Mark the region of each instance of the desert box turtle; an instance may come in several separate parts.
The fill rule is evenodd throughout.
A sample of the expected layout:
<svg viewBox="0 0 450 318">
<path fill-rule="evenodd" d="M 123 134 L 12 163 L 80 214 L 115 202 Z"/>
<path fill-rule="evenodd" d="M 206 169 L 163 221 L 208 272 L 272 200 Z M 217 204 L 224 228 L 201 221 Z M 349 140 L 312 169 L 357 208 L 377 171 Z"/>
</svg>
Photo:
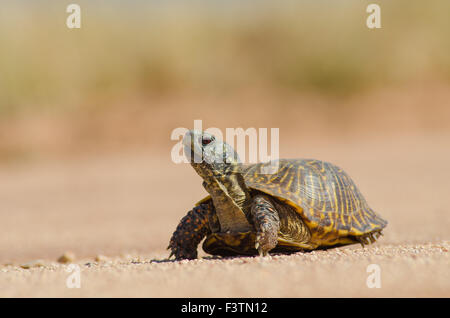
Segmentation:
<svg viewBox="0 0 450 318">
<path fill-rule="evenodd" d="M 276 173 L 264 173 L 271 163 L 262 163 L 245 165 L 240 163 L 237 154 L 231 146 L 206 132 L 191 130 L 183 138 L 184 151 L 194 169 L 203 178 L 203 185 L 210 195 L 197 203 L 180 222 L 172 236 L 168 248 L 176 259 L 197 259 L 197 247 L 204 238 L 203 248 L 206 253 L 223 256 L 242 255 L 259 255 L 264 256 L 269 253 L 286 253 L 323 249 L 357 243 L 364 245 L 373 243 L 380 235 L 387 222 L 371 209 L 351 178 L 341 169 L 330 163 L 317 160 L 303 159 L 279 159 Z"/>
</svg>

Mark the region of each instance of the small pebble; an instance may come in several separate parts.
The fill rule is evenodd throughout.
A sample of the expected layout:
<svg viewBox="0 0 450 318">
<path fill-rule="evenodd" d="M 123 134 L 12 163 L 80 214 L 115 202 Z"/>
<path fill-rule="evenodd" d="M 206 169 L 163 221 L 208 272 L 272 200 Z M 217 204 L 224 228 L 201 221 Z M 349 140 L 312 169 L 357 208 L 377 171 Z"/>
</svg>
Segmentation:
<svg viewBox="0 0 450 318">
<path fill-rule="evenodd" d="M 61 256 L 59 257 L 57 261 L 64 264 L 73 262 L 75 260 L 75 256 L 74 253 L 70 252 L 66 252 Z"/>
</svg>

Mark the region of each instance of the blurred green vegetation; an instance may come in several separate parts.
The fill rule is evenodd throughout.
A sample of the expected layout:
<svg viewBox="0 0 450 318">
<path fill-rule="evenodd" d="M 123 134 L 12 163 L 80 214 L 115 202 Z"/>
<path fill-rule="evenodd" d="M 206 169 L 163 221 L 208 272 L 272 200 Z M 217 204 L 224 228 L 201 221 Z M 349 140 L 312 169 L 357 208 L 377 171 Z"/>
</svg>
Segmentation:
<svg viewBox="0 0 450 318">
<path fill-rule="evenodd" d="M 249 89 L 289 93 L 318 92 L 322 94 L 347 95 L 386 85 L 403 84 L 431 79 L 450 81 L 450 0 L 414 1 L 408 0 L 376 1 L 381 7 L 382 29 L 370 30 L 366 27 L 366 7 L 371 1 L 354 0 L 340 1 L 173 1 L 169 3 L 160 1 L 81 1 L 76 1 L 82 7 L 82 28 L 70 30 L 65 26 L 67 3 L 44 1 L 5 1 L 0 12 L 0 116 L 12 115 L 31 110 L 55 110 L 62 111 L 76 107 L 90 107 L 123 95 L 236 94 Z"/>
</svg>

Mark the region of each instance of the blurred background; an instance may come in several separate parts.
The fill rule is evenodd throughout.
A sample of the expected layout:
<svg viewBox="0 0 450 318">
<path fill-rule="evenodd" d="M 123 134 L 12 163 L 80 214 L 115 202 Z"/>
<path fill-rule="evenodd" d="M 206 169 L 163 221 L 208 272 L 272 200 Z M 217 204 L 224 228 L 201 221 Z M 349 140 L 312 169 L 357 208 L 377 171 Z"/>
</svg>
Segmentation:
<svg viewBox="0 0 450 318">
<path fill-rule="evenodd" d="M 66 25 L 68 1 L 1 1 L 0 22 L 0 262 L 36 258 L 55 258 L 69 249 L 83 258 L 98 254 L 153 253 L 165 257 L 165 247 L 179 219 L 205 194 L 200 179 L 189 166 L 172 164 L 169 153 L 176 142 L 169 139 L 172 130 L 178 127 L 192 128 L 194 119 L 201 119 L 204 127 L 280 128 L 280 156 L 285 157 L 312 157 L 333 162 L 343 167 L 352 175 L 372 206 L 391 222 L 384 243 L 444 239 L 450 224 L 448 216 L 450 109 L 450 2 L 446 0 L 416 1 L 377 1 L 381 8 L 382 29 L 368 29 L 366 7 L 371 1 L 169 1 L 75 1 L 81 8 L 81 29 L 68 29 Z"/>
</svg>

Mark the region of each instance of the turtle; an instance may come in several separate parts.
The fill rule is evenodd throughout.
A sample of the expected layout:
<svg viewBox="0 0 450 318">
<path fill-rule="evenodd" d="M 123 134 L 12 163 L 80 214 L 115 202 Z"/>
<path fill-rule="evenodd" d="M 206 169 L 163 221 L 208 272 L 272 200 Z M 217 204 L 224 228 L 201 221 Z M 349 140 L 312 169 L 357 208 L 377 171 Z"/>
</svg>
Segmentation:
<svg viewBox="0 0 450 318">
<path fill-rule="evenodd" d="M 285 253 L 306 252 L 318 249 L 325 249 L 358 243 L 362 245 L 374 243 L 381 235 L 388 222 L 370 208 L 362 194 L 347 173 L 334 164 L 314 159 L 281 159 L 264 163 L 242 164 L 232 146 L 205 131 L 189 130 L 184 136 L 182 141 L 185 154 L 193 168 L 203 180 L 203 185 L 209 195 L 197 203 L 180 221 L 169 242 L 170 258 L 174 256 L 176 260 L 187 259 L 196 259 L 198 245 L 203 241 L 202 247 L 206 253 L 221 257 L 245 255 L 265 256 L 275 253 Z"/>
</svg>

